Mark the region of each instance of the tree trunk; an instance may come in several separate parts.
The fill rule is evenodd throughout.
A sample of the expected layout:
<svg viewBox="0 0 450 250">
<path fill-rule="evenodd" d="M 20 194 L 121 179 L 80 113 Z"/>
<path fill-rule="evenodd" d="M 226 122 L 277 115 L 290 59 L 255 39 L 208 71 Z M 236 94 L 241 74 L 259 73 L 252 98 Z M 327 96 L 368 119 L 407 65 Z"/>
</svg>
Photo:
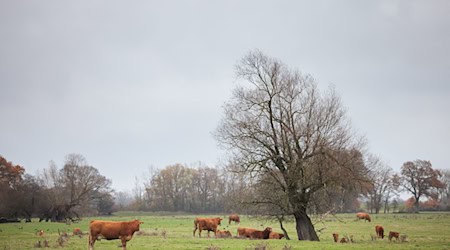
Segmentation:
<svg viewBox="0 0 450 250">
<path fill-rule="evenodd" d="M 297 210 L 294 214 L 295 219 L 296 223 L 296 228 L 298 239 L 301 240 L 319 241 L 319 239 L 317 235 L 310 219 L 306 212 L 306 208 L 300 208 L 298 212 Z"/>
<path fill-rule="evenodd" d="M 413 212 L 418 213 L 419 213 L 419 208 L 420 204 L 419 201 L 420 197 L 415 197 L 415 211 Z"/>
</svg>

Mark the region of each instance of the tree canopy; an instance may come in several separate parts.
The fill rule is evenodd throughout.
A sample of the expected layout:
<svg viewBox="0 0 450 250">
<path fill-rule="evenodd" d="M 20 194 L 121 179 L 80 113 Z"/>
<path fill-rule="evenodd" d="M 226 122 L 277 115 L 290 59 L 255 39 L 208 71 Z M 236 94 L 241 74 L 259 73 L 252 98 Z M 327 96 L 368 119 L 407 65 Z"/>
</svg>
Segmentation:
<svg viewBox="0 0 450 250">
<path fill-rule="evenodd" d="M 445 184 L 440 181 L 441 174 L 439 170 L 434 169 L 430 161 L 419 160 L 405 162 L 402 166 L 401 171 L 402 185 L 404 190 L 412 194 L 414 198 L 415 211 L 418 212 L 420 203 L 419 202 L 420 198 L 423 197 L 437 198 L 438 194 L 437 189 L 441 189 L 445 188 Z"/>
</svg>

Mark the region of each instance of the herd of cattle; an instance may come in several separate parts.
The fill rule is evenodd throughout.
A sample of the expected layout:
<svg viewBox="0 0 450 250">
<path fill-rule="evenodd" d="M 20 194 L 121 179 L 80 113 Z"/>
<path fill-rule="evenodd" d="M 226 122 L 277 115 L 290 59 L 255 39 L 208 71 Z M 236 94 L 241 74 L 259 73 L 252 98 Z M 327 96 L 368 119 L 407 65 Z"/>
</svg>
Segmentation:
<svg viewBox="0 0 450 250">
<path fill-rule="evenodd" d="M 375 226 L 375 230 L 376 236 L 374 237 L 372 237 L 372 239 L 377 238 L 381 238 L 382 240 L 385 236 L 384 234 L 384 230 L 383 226 L 377 225 Z M 356 214 L 357 219 L 361 220 L 361 219 L 371 222 L 371 219 L 369 214 L 360 212 Z M 400 236 L 400 232 L 390 231 L 388 236 L 389 240 L 393 240 L 391 239 L 394 238 L 397 240 L 398 240 Z M 339 238 L 337 233 L 334 233 L 333 236 L 335 242 L 337 242 Z M 340 242 L 342 242 L 343 243 L 348 241 L 348 239 L 346 238 L 341 238 Z"/>
<path fill-rule="evenodd" d="M 222 231 L 217 229 L 223 219 L 219 217 L 214 218 L 196 218 L 194 221 L 194 229 L 193 234 L 194 238 L 197 230 L 199 231 L 198 234 L 201 238 L 201 230 L 207 230 L 209 238 L 209 231 L 214 232 L 216 238 L 223 238 L 232 237 L 231 231 L 227 230 Z M 273 232 L 271 227 L 266 227 L 263 231 L 252 228 L 238 227 L 237 232 L 237 238 L 263 239 L 280 239 L 284 237 L 284 234 Z M 238 214 L 233 214 L 229 216 L 229 225 L 233 221 L 236 223 L 240 224 L 240 218 Z"/>
<path fill-rule="evenodd" d="M 105 239 L 109 240 L 120 239 L 122 244 L 122 249 L 125 250 L 127 241 L 131 240 L 134 233 L 139 230 L 140 225 L 144 223 L 138 220 L 128 221 L 110 221 L 94 220 L 90 222 L 89 229 L 89 249 L 92 250 L 96 240 Z M 229 230 L 220 231 L 218 228 L 223 219 L 219 217 L 213 218 L 199 218 L 199 217 L 194 220 L 194 227 L 193 236 L 195 236 L 197 229 L 200 238 L 202 230 L 206 230 L 208 234 L 212 231 L 216 238 L 222 238 L 233 237 Z M 273 232 L 271 227 L 266 227 L 263 231 L 252 228 L 238 227 L 236 238 L 265 239 L 280 239 L 284 237 L 284 234 Z M 353 240 L 354 239 L 346 237 L 340 238 L 338 233 L 333 233 L 333 238 L 335 242 L 345 243 Z M 384 228 L 378 224 L 375 228 L 377 238 L 384 238 Z M 371 222 L 370 214 L 364 213 L 356 213 L 357 219 L 362 219 Z M 228 225 L 233 221 L 236 223 L 240 224 L 240 217 L 236 214 L 229 215 Z M 390 241 L 393 237 L 398 240 L 400 233 L 391 231 L 388 236 Z M 81 233 L 80 229 L 76 228 L 73 235 Z"/>
<path fill-rule="evenodd" d="M 140 225 L 144 223 L 138 220 L 128 221 L 112 221 L 92 220 L 89 225 L 89 249 L 93 250 L 94 243 L 98 240 L 103 239 L 109 240 L 120 239 L 122 244 L 122 249 L 125 250 L 127 241 L 131 240 L 134 233 L 139 230 Z M 229 230 L 222 231 L 217 229 L 223 219 L 219 217 L 213 218 L 199 218 L 199 217 L 194 220 L 194 229 L 193 234 L 194 238 L 197 230 L 200 238 L 203 230 L 207 231 L 209 238 L 211 230 L 217 238 L 222 238 L 233 237 Z M 252 228 L 238 227 L 237 232 L 237 238 L 264 239 L 280 239 L 284 237 L 284 234 L 273 232 L 271 227 L 266 227 L 263 231 Z M 236 223 L 240 224 L 240 217 L 236 214 L 229 215 L 229 224 L 233 221 Z"/>
</svg>

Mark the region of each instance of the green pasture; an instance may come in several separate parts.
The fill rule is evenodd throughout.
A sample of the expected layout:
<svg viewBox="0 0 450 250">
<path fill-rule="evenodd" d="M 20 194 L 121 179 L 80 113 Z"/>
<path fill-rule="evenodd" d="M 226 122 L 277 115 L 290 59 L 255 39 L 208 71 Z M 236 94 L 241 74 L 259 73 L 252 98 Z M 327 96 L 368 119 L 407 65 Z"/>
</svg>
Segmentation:
<svg viewBox="0 0 450 250">
<path fill-rule="evenodd" d="M 111 217 L 94 217 L 85 218 L 80 222 L 69 225 L 62 223 L 40 222 L 34 220 L 30 223 L 18 223 L 0 224 L 0 250 L 33 249 L 37 242 L 47 240 L 51 248 L 66 249 L 87 249 L 88 235 L 81 237 L 75 236 L 69 237 L 62 248 L 57 242 L 59 236 L 58 232 L 66 232 L 71 236 L 73 228 L 79 227 L 87 234 L 89 221 L 93 219 L 116 220 L 126 220 L 139 219 L 145 223 L 141 225 L 141 234 L 135 234 L 132 240 L 128 242 L 127 249 L 131 250 L 136 249 L 255 249 L 259 247 L 267 247 L 264 249 L 450 249 L 450 213 L 391 214 L 372 215 L 372 222 L 357 221 L 354 214 L 339 214 L 335 216 L 329 216 L 315 225 L 316 230 L 320 230 L 320 242 L 295 241 L 295 226 L 293 222 L 284 224 L 292 240 L 260 240 L 238 239 L 216 239 L 211 232 L 211 238 L 207 238 L 207 233 L 203 231 L 202 238 L 192 237 L 194 215 L 176 214 L 130 213 L 121 212 Z M 278 223 L 245 216 L 241 216 L 241 226 L 262 229 L 270 225 L 275 232 L 282 232 Z M 383 239 L 372 240 L 371 235 L 375 235 L 375 225 L 382 225 L 385 229 L 386 236 L 390 231 L 396 231 L 408 236 L 406 242 L 394 241 L 390 242 L 387 238 Z M 119 249 L 120 240 L 103 240 L 95 242 L 95 249 Z M 333 243 L 332 234 L 336 232 L 341 236 L 353 236 L 354 243 Z M 228 227 L 228 222 L 225 218 L 220 229 L 230 230 L 235 236 L 238 225 L 232 224 Z M 35 233 L 39 230 L 44 230 L 44 236 L 39 236 Z"/>
</svg>

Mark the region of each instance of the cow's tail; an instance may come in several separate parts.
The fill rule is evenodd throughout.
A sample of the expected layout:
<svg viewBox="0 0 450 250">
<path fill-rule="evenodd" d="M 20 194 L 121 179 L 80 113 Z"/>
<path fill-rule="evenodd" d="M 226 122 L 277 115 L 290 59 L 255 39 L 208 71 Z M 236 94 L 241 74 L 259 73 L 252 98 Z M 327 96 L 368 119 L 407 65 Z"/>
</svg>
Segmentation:
<svg viewBox="0 0 450 250">
<path fill-rule="evenodd" d="M 195 237 L 195 233 L 197 229 L 198 222 L 197 217 L 194 221 L 194 226 L 193 237 Z"/>
</svg>

